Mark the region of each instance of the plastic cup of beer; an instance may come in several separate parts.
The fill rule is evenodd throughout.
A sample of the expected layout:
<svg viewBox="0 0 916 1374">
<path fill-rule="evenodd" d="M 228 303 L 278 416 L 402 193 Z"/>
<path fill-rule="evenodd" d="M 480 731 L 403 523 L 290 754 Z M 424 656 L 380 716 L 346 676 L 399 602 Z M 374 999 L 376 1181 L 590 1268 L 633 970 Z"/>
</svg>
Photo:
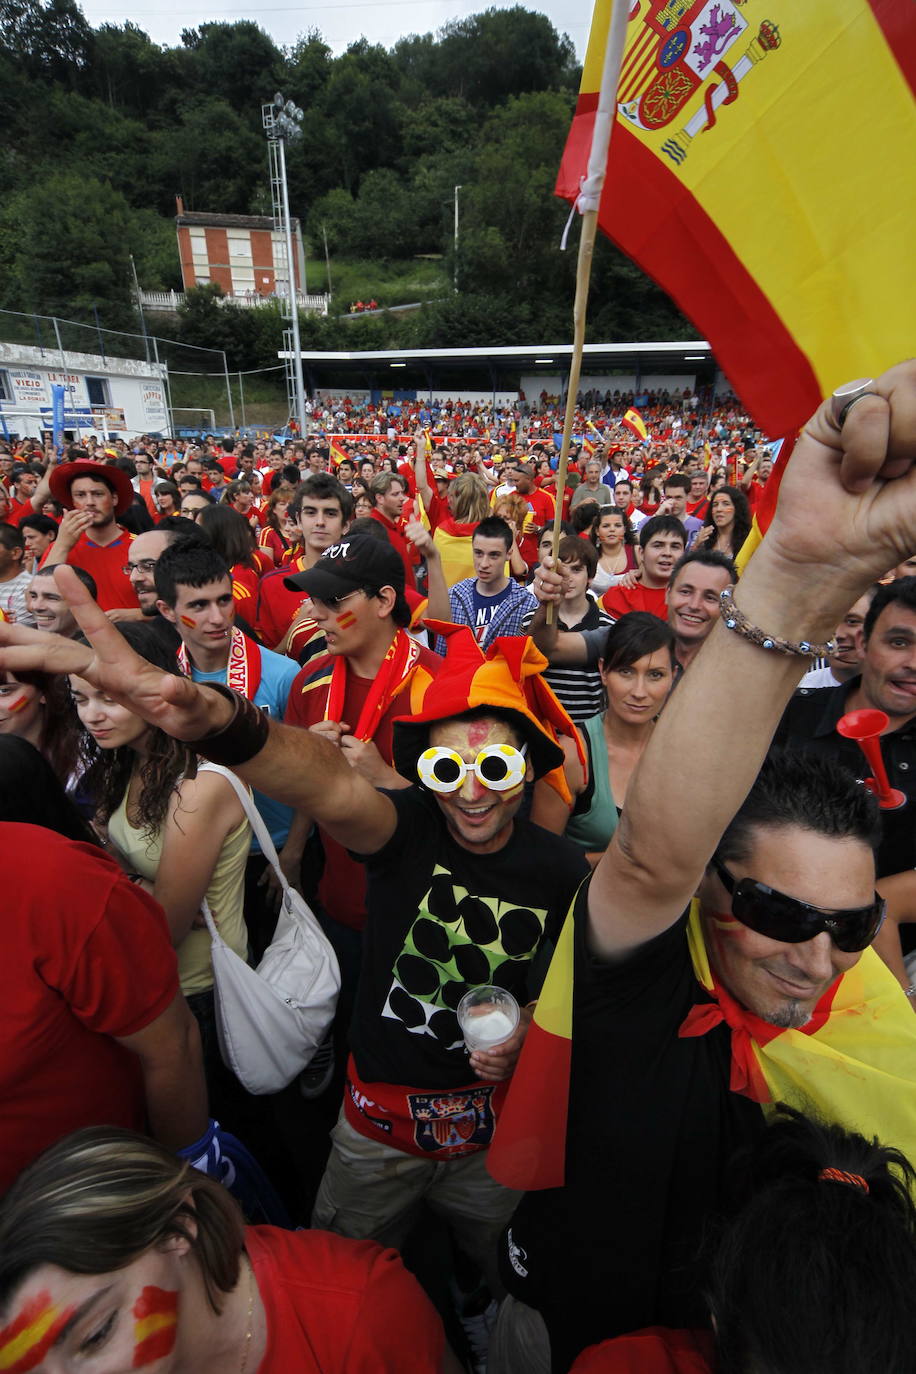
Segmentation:
<svg viewBox="0 0 916 1374">
<path fill-rule="evenodd" d="M 520 1013 L 519 1005 L 511 993 L 497 986 L 482 986 L 473 989 L 464 995 L 457 1008 L 458 1019 L 468 1051 L 487 1051 L 503 1043 L 513 1035 L 518 1025 Z"/>
</svg>

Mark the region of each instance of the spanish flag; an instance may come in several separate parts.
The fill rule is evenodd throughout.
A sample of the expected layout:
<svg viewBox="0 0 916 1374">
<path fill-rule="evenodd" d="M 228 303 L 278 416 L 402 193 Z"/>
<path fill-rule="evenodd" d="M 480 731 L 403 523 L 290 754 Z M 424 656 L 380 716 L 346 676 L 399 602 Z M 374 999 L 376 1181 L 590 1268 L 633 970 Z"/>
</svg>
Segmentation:
<svg viewBox="0 0 916 1374">
<path fill-rule="evenodd" d="M 335 466 L 339 464 L 342 460 L 348 459 L 348 455 L 337 440 L 333 437 L 329 439 L 329 451 L 331 459 Z"/>
<path fill-rule="evenodd" d="M 912 208 L 916 202 L 916 6 L 909 0 L 617 0 L 629 13 L 606 176 L 598 214 L 600 228 L 665 289 L 711 344 L 717 360 L 761 428 L 771 435 L 784 435 L 804 424 L 823 396 L 851 378 L 873 375 L 912 352 L 916 272 Z M 557 195 L 575 202 L 587 170 L 613 0 L 596 0 L 578 104 L 556 185 Z M 620 188 L 639 188 L 638 208 Z"/>
<path fill-rule="evenodd" d="M 26 1374 L 40 1365 L 75 1312 L 74 1306 L 62 1309 L 54 1305 L 46 1291 L 41 1291 L 25 1301 L 12 1321 L 0 1330 L 0 1369 L 6 1374 Z"/>
<path fill-rule="evenodd" d="M 625 413 L 620 423 L 625 427 L 640 440 L 645 442 L 648 436 L 645 424 L 640 414 L 637 410 L 630 408 Z"/>
<path fill-rule="evenodd" d="M 763 1021 L 741 1006 L 716 979 L 708 961 L 698 903 L 695 899 L 684 931 L 699 995 L 679 1028 L 680 1039 L 699 1038 L 724 1022 L 731 1033 L 730 1090 L 757 1103 L 766 1116 L 781 1102 L 896 1145 L 916 1165 L 916 1096 L 912 1086 L 916 1036 L 916 1019 L 898 982 L 873 949 L 867 949 L 853 968 L 843 974 L 824 992 L 804 1027 L 785 1029 Z M 563 1187 L 572 1049 L 575 926 L 586 920 L 587 879 L 565 921 L 511 1084 L 487 1158 L 488 1171 L 502 1185 L 523 1190 Z"/>
</svg>

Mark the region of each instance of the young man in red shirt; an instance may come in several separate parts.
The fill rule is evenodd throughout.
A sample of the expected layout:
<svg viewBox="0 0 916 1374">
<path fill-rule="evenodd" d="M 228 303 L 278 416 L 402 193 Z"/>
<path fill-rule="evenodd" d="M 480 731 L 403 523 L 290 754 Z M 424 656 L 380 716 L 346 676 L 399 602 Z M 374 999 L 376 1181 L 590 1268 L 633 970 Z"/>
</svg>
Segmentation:
<svg viewBox="0 0 916 1374">
<path fill-rule="evenodd" d="M 284 641 L 298 611 L 307 598 L 301 590 L 286 584 L 291 574 L 304 572 L 314 565 L 326 549 L 340 541 L 352 519 L 353 499 L 349 491 L 331 474 L 322 472 L 309 475 L 298 487 L 289 508 L 290 520 L 298 526 L 301 542 L 292 552 L 289 562 L 267 574 L 261 579 L 256 627 L 266 646 L 276 648 Z"/>
<path fill-rule="evenodd" d="M 553 521 L 555 513 L 555 502 L 550 493 L 536 487 L 534 469 L 530 464 L 519 464 L 514 472 L 516 492 L 527 502 L 531 517 L 525 519 L 523 535 L 519 544 L 520 553 L 530 568 L 538 562 L 537 539 L 537 530 Z"/>
<path fill-rule="evenodd" d="M 639 545 L 641 552 L 641 565 L 639 571 L 611 588 L 604 594 L 601 605 L 616 620 L 631 610 L 648 611 L 664 621 L 669 617 L 666 596 L 668 582 L 675 565 L 685 552 L 686 534 L 682 523 L 673 516 L 655 516 L 645 521 L 639 532 Z"/>
<path fill-rule="evenodd" d="M 414 590 L 416 585 L 412 563 L 410 547 L 403 533 L 401 522 L 402 514 L 407 497 L 407 483 L 399 474 L 383 472 L 375 475 L 371 480 L 369 487 L 370 499 L 374 502 L 370 517 L 382 526 L 392 546 L 398 554 L 404 568 L 406 586 Z"/>
<path fill-rule="evenodd" d="M 129 576 L 124 572 L 131 535 L 117 524 L 116 517 L 126 511 L 133 501 L 134 492 L 129 476 L 119 468 L 86 460 L 62 464 L 51 472 L 49 480 L 52 496 L 67 508 L 61 522 L 57 538 L 47 551 L 42 567 L 70 562 L 90 573 L 96 582 L 99 605 L 106 611 L 122 608 L 136 608 L 138 604 Z"/>
</svg>

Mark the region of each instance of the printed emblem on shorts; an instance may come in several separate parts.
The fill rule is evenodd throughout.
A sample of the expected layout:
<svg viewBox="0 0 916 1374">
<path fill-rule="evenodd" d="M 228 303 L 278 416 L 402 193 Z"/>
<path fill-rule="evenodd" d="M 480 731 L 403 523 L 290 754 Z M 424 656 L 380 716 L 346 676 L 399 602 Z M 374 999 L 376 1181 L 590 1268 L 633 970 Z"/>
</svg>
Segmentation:
<svg viewBox="0 0 916 1374">
<path fill-rule="evenodd" d="M 460 1153 L 486 1146 L 491 1142 L 495 1124 L 491 1099 L 496 1085 L 483 1085 L 479 1088 L 467 1093 L 445 1094 L 408 1094 L 407 1098 L 410 1115 L 415 1124 L 414 1133 L 417 1147 L 430 1152 L 445 1150 Z"/>
</svg>

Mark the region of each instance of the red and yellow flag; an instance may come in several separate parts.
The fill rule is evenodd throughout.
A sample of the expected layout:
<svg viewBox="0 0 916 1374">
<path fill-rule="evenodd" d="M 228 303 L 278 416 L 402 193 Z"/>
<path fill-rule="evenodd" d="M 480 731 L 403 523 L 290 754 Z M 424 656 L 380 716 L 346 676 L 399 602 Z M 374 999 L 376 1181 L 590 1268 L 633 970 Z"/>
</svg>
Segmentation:
<svg viewBox="0 0 916 1374">
<path fill-rule="evenodd" d="M 615 0 L 628 6 L 629 18 L 599 222 L 601 229 L 666 290 L 711 343 L 717 360 L 762 429 L 775 436 L 802 426 L 823 396 L 850 379 L 874 374 L 913 352 L 913 303 L 916 298 L 916 254 L 912 249 L 913 206 L 916 201 L 916 5 L 903 0 Z M 558 177 L 556 194 L 575 201 L 587 167 L 613 0 L 596 0 L 577 110 Z"/>
<path fill-rule="evenodd" d="M 620 423 L 629 430 L 635 436 L 642 441 L 647 440 L 647 430 L 641 415 L 637 410 L 630 408 L 625 413 Z"/>
<path fill-rule="evenodd" d="M 348 460 L 348 455 L 337 440 L 334 438 L 329 438 L 329 451 L 331 459 L 335 466 L 344 460 Z"/>
<path fill-rule="evenodd" d="M 771 522 L 777 503 L 779 489 L 783 473 L 795 446 L 796 436 L 794 435 L 788 439 L 780 440 L 772 449 L 773 467 L 762 494 L 753 514 L 751 529 L 736 556 L 735 561 L 739 574 L 743 573 L 750 558 L 761 542 Z"/>
</svg>

